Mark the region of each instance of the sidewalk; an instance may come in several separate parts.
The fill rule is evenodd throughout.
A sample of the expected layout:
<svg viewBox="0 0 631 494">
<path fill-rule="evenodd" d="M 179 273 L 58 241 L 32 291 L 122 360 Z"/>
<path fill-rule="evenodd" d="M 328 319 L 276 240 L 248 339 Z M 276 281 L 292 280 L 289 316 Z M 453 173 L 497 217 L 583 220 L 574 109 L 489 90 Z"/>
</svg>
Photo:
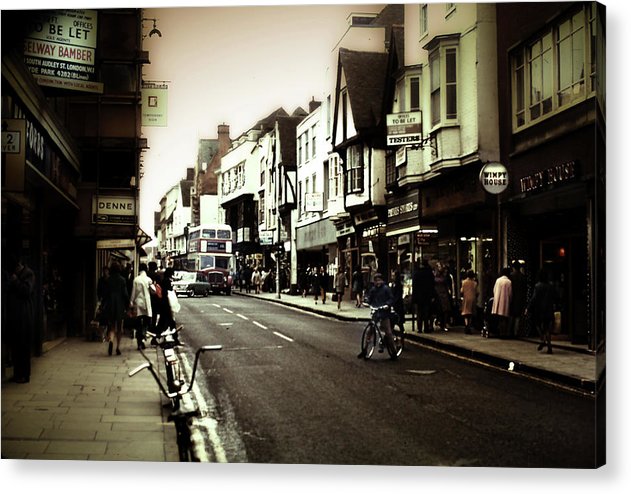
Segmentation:
<svg viewBox="0 0 631 494">
<path fill-rule="evenodd" d="M 553 341 L 553 355 L 537 351 L 538 339 L 510 339 L 484 338 L 478 334 L 466 335 L 462 327 L 452 327 L 446 332 L 441 331 L 427 334 L 416 333 L 417 325 L 410 320 L 406 322 L 406 338 L 436 349 L 484 364 L 514 372 L 529 378 L 537 379 L 584 394 L 594 395 L 605 380 L 605 353 L 596 354 L 588 350 L 587 345 L 576 345 L 563 341 Z M 339 310 L 336 302 L 332 302 L 330 292 L 324 305 L 320 299 L 316 305 L 313 296 L 290 295 L 282 292 L 279 299 L 277 293 L 267 293 L 255 294 L 236 289 L 232 292 L 237 295 L 259 298 L 347 321 L 365 322 L 369 320 L 369 308 L 356 308 L 354 301 L 348 300 L 348 293 Z"/>
<path fill-rule="evenodd" d="M 143 371 L 129 379 L 128 372 L 145 361 L 130 337 L 126 336 L 121 343 L 121 356 L 108 356 L 106 343 L 87 341 L 83 338 L 68 338 L 50 343 L 41 357 L 33 358 L 30 384 L 2 383 L 2 431 L 1 454 L 3 459 L 33 459 L 151 461 L 178 461 L 174 424 L 168 421 L 169 408 L 162 406 L 163 400 L 157 385 L 148 371 Z M 145 355 L 155 359 L 155 351 L 147 350 Z"/>
</svg>

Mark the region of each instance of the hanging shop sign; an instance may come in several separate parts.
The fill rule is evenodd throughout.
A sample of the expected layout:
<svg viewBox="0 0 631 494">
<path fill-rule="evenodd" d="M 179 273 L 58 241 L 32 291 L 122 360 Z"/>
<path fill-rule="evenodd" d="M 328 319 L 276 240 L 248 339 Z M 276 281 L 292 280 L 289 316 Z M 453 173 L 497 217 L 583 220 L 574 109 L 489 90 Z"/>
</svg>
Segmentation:
<svg viewBox="0 0 631 494">
<path fill-rule="evenodd" d="M 422 141 L 422 112 L 404 112 L 406 113 L 387 114 L 387 146 L 399 146 L 409 144 L 420 144 Z"/>
<path fill-rule="evenodd" d="M 25 148 L 26 122 L 24 119 L 2 119 L 2 190 L 20 192 L 24 190 L 25 165 L 25 160 L 26 152 Z"/>
<path fill-rule="evenodd" d="M 498 162 L 486 163 L 482 169 L 479 176 L 480 182 L 485 191 L 491 194 L 500 194 L 506 190 L 508 186 L 508 172 L 505 166 Z"/>
<path fill-rule="evenodd" d="M 141 88 L 142 100 L 142 108 L 141 125 L 148 127 L 167 127 L 168 93 L 168 85 L 165 83 L 161 83 L 149 81 L 144 81 Z"/>
<path fill-rule="evenodd" d="M 107 224 L 132 225 L 136 223 L 136 203 L 135 198 L 122 196 L 94 196 L 92 207 L 92 223 Z"/>
</svg>

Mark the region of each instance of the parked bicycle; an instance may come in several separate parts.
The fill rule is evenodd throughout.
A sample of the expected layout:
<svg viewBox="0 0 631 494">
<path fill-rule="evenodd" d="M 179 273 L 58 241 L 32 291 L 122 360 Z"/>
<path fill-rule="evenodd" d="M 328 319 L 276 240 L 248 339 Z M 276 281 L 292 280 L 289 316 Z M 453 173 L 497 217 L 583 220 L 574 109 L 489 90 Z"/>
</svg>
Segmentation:
<svg viewBox="0 0 631 494">
<path fill-rule="evenodd" d="M 374 353 L 374 349 L 378 346 L 380 354 L 386 347 L 391 359 L 396 359 L 401 355 L 404 345 L 404 332 L 396 332 L 392 329 L 392 341 L 391 343 L 381 329 L 381 320 L 384 318 L 389 318 L 393 327 L 397 322 L 397 317 L 396 313 L 392 312 L 390 306 L 374 307 L 364 303 L 363 305 L 371 308 L 371 319 L 363 330 L 361 341 L 361 352 L 359 356 L 365 359 L 370 359 Z"/>
<path fill-rule="evenodd" d="M 175 423 L 179 460 L 185 462 L 193 460 L 192 447 L 190 436 L 190 418 L 201 416 L 198 408 L 187 409 L 181 405 L 183 396 L 191 391 L 193 386 L 200 355 L 208 351 L 217 351 L 222 349 L 222 345 L 209 345 L 203 346 L 196 351 L 193 368 L 189 382 L 186 381 L 180 365 L 177 347 L 182 346 L 177 336 L 182 326 L 174 329 L 167 329 L 159 335 L 147 332 L 151 338 L 151 344 L 162 350 L 165 366 L 166 386 L 150 360 L 143 354 L 147 361 L 129 372 L 129 377 L 132 377 L 146 368 L 153 376 L 164 396 L 170 400 L 172 409 L 168 420 Z"/>
</svg>

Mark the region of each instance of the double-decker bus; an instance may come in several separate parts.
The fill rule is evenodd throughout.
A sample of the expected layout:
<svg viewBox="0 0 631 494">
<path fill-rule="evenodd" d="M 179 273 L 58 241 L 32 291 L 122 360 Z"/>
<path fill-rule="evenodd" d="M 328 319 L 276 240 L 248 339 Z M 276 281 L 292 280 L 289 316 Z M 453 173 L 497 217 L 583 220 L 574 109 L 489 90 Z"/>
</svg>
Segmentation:
<svg viewBox="0 0 631 494">
<path fill-rule="evenodd" d="M 187 268 L 190 270 L 199 271 L 218 268 L 224 270 L 231 271 L 233 267 L 234 263 L 232 230 L 230 226 L 225 224 L 204 224 L 197 226 L 189 227 L 188 237 L 187 258 Z"/>
</svg>

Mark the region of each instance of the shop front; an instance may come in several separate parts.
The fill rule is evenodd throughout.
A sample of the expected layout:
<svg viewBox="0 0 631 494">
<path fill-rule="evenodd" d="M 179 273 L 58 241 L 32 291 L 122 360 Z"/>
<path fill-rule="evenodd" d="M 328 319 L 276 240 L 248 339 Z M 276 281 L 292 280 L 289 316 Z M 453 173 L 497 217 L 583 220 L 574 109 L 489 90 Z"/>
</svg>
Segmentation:
<svg viewBox="0 0 631 494">
<path fill-rule="evenodd" d="M 74 261 L 75 245 L 72 234 L 78 212 L 77 193 L 80 171 L 79 152 L 74 140 L 52 115 L 39 88 L 33 81 L 29 73 L 17 59 L 3 55 L 2 68 L 2 269 L 8 274 L 16 260 L 20 259 L 33 270 L 35 277 L 35 327 L 31 338 L 33 355 L 42 354 L 44 342 L 71 334 L 77 329 L 72 318 L 72 286 L 78 274 Z M 3 311 L 2 337 L 3 373 L 8 350 L 7 344 L 9 327 L 4 319 L 10 309 L 4 304 L 7 291 L 3 289 Z"/>
<path fill-rule="evenodd" d="M 469 270 L 474 271 L 480 286 L 480 304 L 484 303 L 490 296 L 497 273 L 496 239 L 497 235 L 497 205 L 496 198 L 486 193 L 479 181 L 480 167 L 472 166 L 444 177 L 437 178 L 422 186 L 420 190 L 420 226 L 417 237 L 419 257 L 427 259 L 434 268 L 438 266 L 447 267 L 454 279 L 454 290 L 457 290 Z"/>
<path fill-rule="evenodd" d="M 418 235 L 420 231 L 419 208 L 419 192 L 417 188 L 401 195 L 394 195 L 386 198 L 386 206 L 388 219 L 386 229 L 386 233 L 388 249 L 388 263 L 391 273 L 398 271 L 402 277 L 404 288 L 404 297 L 411 294 L 412 286 L 412 277 L 415 261 L 420 258 L 420 246 L 419 241 L 422 237 Z"/>
<path fill-rule="evenodd" d="M 532 166 L 522 166 L 521 171 L 516 173 L 515 184 L 519 194 L 513 197 L 507 206 L 507 249 L 509 257 L 525 260 L 527 279 L 531 291 L 537 280 L 538 273 L 544 269 L 555 290 L 555 319 L 552 338 L 559 340 L 567 340 L 574 344 L 594 344 L 590 319 L 594 289 L 591 279 L 594 264 L 592 230 L 592 216 L 593 198 L 589 192 L 591 181 L 584 178 L 585 164 L 576 158 L 557 162 L 536 161 Z"/>
</svg>

